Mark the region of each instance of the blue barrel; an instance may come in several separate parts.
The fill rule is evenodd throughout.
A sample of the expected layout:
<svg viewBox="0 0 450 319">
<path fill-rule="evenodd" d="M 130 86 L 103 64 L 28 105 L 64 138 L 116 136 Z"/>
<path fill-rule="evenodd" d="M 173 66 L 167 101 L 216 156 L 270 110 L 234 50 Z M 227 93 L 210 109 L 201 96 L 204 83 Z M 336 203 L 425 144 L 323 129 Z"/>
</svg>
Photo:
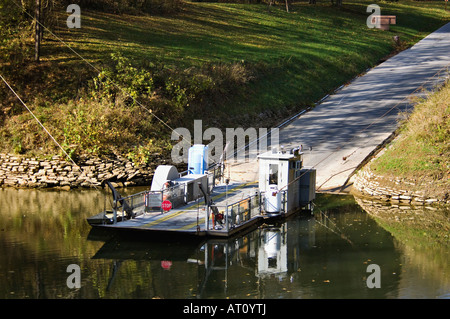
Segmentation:
<svg viewBox="0 0 450 319">
<path fill-rule="evenodd" d="M 195 144 L 189 149 L 188 162 L 188 169 L 190 174 L 205 174 L 208 168 L 208 146 L 207 146 L 200 144 Z"/>
</svg>

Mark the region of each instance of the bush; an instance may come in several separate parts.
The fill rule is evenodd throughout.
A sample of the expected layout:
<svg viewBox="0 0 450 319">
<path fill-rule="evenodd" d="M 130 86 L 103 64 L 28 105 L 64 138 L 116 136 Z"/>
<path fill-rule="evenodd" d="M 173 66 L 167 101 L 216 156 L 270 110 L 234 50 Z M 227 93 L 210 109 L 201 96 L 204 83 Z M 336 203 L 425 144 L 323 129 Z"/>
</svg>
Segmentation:
<svg viewBox="0 0 450 319">
<path fill-rule="evenodd" d="M 103 69 L 93 80 L 93 86 L 92 95 L 94 98 L 101 99 L 105 98 L 114 102 L 117 97 L 121 96 L 127 105 L 135 105 L 138 98 L 142 96 L 147 97 L 151 96 L 153 91 L 153 76 L 151 72 L 144 69 L 132 66 L 128 59 L 127 59 L 120 54 L 114 53 L 111 56 L 115 65 L 113 69 Z"/>
<path fill-rule="evenodd" d="M 69 154 L 77 156 L 84 154 L 98 155 L 113 154 L 125 154 L 136 145 L 138 145 L 151 138 L 156 136 L 161 128 L 158 124 L 154 122 L 150 115 L 144 113 L 137 107 L 126 107 L 118 105 L 113 105 L 104 101 L 95 103 L 91 100 L 84 100 L 82 99 L 75 103 L 71 102 L 61 106 L 58 113 L 52 117 L 58 119 L 55 125 L 63 131 L 63 141 L 62 145 Z"/>
<path fill-rule="evenodd" d="M 124 103 L 127 107 L 138 105 L 150 110 L 161 119 L 174 125 L 180 125 L 187 114 L 188 109 L 194 112 L 203 112 L 211 100 L 219 100 L 225 96 L 231 95 L 243 89 L 243 85 L 250 81 L 254 78 L 253 72 L 243 63 L 221 64 L 208 64 L 201 67 L 192 67 L 184 70 L 173 66 L 168 66 L 157 61 L 139 65 L 132 65 L 129 59 L 118 53 L 111 54 L 112 61 L 111 65 L 103 69 L 92 81 L 90 95 L 99 101 L 105 100 L 114 104 Z"/>
</svg>

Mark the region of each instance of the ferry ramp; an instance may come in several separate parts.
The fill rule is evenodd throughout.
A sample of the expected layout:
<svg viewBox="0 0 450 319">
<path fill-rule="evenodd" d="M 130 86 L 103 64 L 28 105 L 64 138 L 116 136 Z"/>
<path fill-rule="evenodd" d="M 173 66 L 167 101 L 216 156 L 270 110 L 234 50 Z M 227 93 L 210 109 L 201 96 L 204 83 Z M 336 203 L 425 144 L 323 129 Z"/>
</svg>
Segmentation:
<svg viewBox="0 0 450 319">
<path fill-rule="evenodd" d="M 411 97 L 422 94 L 444 82 L 449 75 L 450 57 L 450 22 L 426 37 L 410 48 L 394 56 L 363 74 L 325 98 L 312 109 L 293 119 L 279 130 L 279 143 L 288 149 L 302 144 L 304 153 L 304 165 L 315 167 L 317 171 L 316 188 L 318 192 L 345 192 L 351 185 L 352 174 L 386 141 L 394 134 L 404 113 L 412 110 Z M 243 181 L 258 181 L 257 165 L 253 162 L 234 163 L 228 167 L 231 179 Z"/>
</svg>

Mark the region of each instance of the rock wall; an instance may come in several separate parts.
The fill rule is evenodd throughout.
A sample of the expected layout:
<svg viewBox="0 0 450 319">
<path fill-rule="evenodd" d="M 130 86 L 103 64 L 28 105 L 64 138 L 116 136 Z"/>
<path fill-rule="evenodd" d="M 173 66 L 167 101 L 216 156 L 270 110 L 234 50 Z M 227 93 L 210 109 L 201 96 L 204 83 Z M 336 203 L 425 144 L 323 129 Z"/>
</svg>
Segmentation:
<svg viewBox="0 0 450 319">
<path fill-rule="evenodd" d="M 90 188 L 96 186 L 100 186 L 103 181 L 108 180 L 114 182 L 116 187 L 131 186 L 150 185 L 153 174 L 155 169 L 158 164 L 165 163 L 160 157 L 155 164 L 142 166 L 138 166 L 127 159 L 122 157 L 102 159 L 98 158 L 88 158 L 80 159 L 76 165 L 59 156 L 55 156 L 50 159 L 45 159 L 29 158 L 8 154 L 0 154 L 0 186 L 25 187 L 55 187 L 74 188 L 83 187 Z"/>
<path fill-rule="evenodd" d="M 426 194 L 426 189 L 418 191 L 416 190 L 411 190 L 417 185 L 412 181 L 403 180 L 396 178 L 387 178 L 383 176 L 379 176 L 372 172 L 368 165 L 356 173 L 353 183 L 353 191 L 359 195 L 375 197 L 379 199 L 391 202 L 397 202 L 411 204 L 432 204 L 436 203 L 445 204 L 450 204 L 450 199 L 433 197 Z"/>
</svg>

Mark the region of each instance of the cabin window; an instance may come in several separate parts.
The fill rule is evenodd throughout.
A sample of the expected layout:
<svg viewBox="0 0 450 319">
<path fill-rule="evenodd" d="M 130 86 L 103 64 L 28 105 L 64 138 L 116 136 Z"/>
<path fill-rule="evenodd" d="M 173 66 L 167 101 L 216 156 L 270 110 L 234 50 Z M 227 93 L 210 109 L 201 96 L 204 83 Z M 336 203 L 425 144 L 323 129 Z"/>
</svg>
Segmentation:
<svg viewBox="0 0 450 319">
<path fill-rule="evenodd" d="M 274 184 L 278 185 L 278 164 L 269 164 L 269 184 Z"/>
</svg>

